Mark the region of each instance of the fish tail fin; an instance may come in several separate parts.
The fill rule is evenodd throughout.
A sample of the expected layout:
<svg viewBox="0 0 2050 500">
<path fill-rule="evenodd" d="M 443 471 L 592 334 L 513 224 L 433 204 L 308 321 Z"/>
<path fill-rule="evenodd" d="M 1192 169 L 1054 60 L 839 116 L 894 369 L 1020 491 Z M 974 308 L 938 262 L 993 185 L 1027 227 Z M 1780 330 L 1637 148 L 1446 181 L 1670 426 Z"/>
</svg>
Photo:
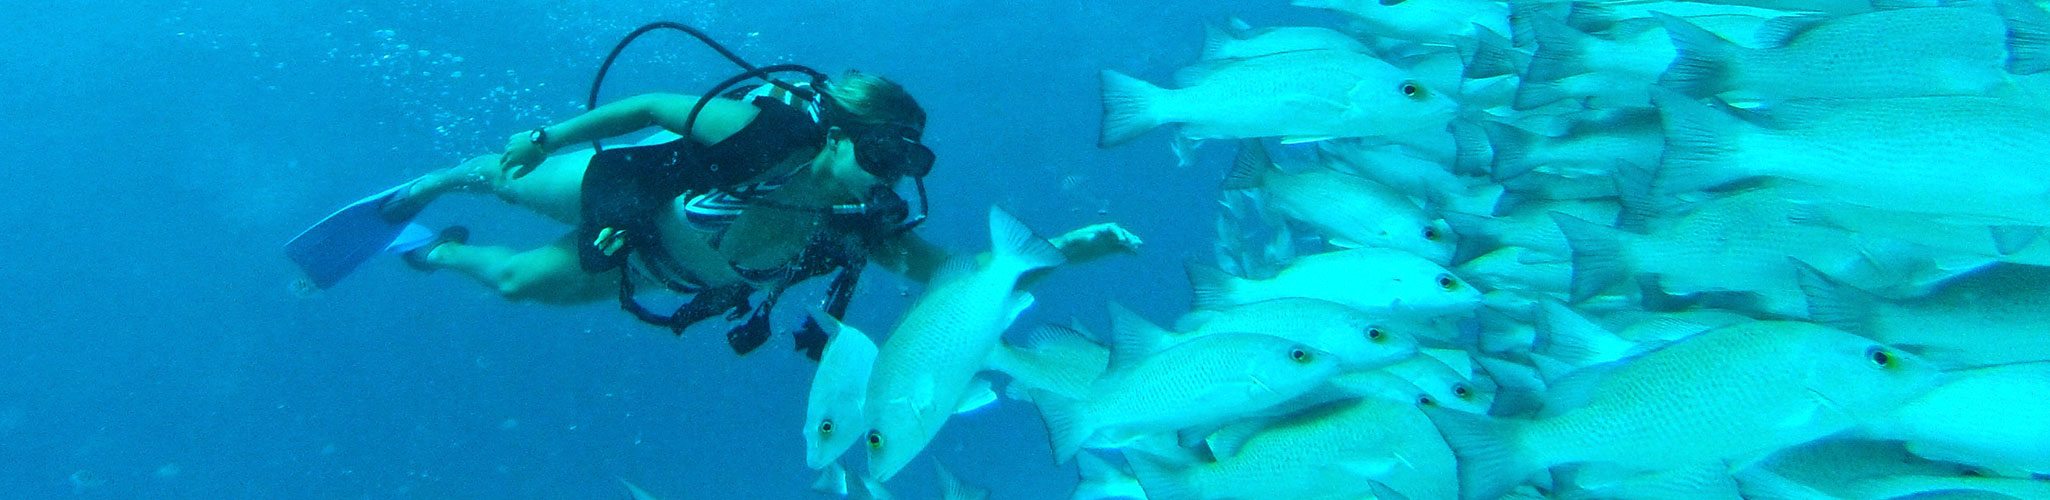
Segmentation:
<svg viewBox="0 0 2050 500">
<path fill-rule="evenodd" d="M 992 269 L 1001 268 L 1021 275 L 1032 270 L 1057 266 L 1066 262 L 1065 255 L 1048 241 L 1038 236 L 1026 225 L 1004 210 L 993 206 L 990 212 L 990 221 L 992 245 L 992 256 L 990 264 Z"/>
<path fill-rule="evenodd" d="M 1535 324 L 1536 338 L 1533 351 L 1554 359 L 1578 366 L 1584 366 L 1610 360 L 1603 353 L 1619 353 L 1627 351 L 1632 344 L 1616 336 L 1567 306 L 1556 302 L 1547 301 L 1540 305 Z"/>
<path fill-rule="evenodd" d="M 1158 102 L 1168 91 L 1145 81 L 1111 70 L 1101 71 L 1103 116 L 1099 147 L 1111 147 L 1128 142 L 1165 123 L 1154 111 Z"/>
<path fill-rule="evenodd" d="M 1474 122 L 1463 120 L 1455 120 L 1448 125 L 1448 130 L 1454 140 L 1455 150 L 1454 174 L 1465 175 L 1483 173 L 1492 162 L 1489 140 L 1483 128 Z"/>
<path fill-rule="evenodd" d="M 1526 81 L 1519 84 L 1513 99 L 1512 108 L 1518 111 L 1525 111 L 1535 109 L 1572 98 L 1571 94 L 1556 82 L 1548 81 Z"/>
<path fill-rule="evenodd" d="M 1463 70 L 1463 77 L 1470 79 L 1490 78 L 1516 73 L 1519 65 L 1518 58 L 1522 54 L 1514 50 L 1509 40 L 1489 29 L 1475 25 L 1474 52 Z"/>
<path fill-rule="evenodd" d="M 1568 13 L 1563 22 L 1574 29 L 1587 33 L 1600 33 L 1613 28 L 1617 22 L 1618 13 L 1613 7 L 1596 2 L 1576 1 L 1570 3 Z"/>
<path fill-rule="evenodd" d="M 1794 263 L 1800 272 L 1800 287 L 1806 298 L 1810 317 L 1813 322 L 1848 332 L 1864 335 L 1869 333 L 1867 322 L 1878 299 L 1863 291 L 1836 281 L 1821 271 L 1795 258 Z"/>
<path fill-rule="evenodd" d="M 1629 231 L 1643 232 L 1648 230 L 1651 221 L 1658 217 L 1661 211 L 1658 200 L 1653 194 L 1653 184 L 1655 172 L 1648 168 L 1623 160 L 1615 160 L 1614 182 L 1620 207 L 1617 219 L 1617 227 Z"/>
<path fill-rule="evenodd" d="M 1185 476 L 1164 459 L 1141 452 L 1128 451 L 1125 455 L 1135 477 L 1149 500 L 1199 500 L 1203 498 L 1198 490 L 1186 480 Z"/>
<path fill-rule="evenodd" d="M 2009 29 L 2009 52 L 2008 71 L 2020 75 L 2028 75 L 2050 70 L 2050 14 L 2037 5 L 2017 0 L 1998 2 L 1998 7 Z"/>
<path fill-rule="evenodd" d="M 1622 255 L 1624 233 L 1620 230 L 1586 221 L 1572 216 L 1554 212 L 1552 217 L 1568 241 L 1573 269 L 1571 289 L 1571 300 L 1576 303 L 1587 300 L 1624 281 L 1629 272 Z"/>
<path fill-rule="evenodd" d="M 1263 143 L 1257 139 L 1244 139 L 1239 141 L 1240 148 L 1232 167 L 1226 176 L 1221 189 L 1230 190 L 1255 189 L 1263 185 L 1265 173 L 1275 166 Z"/>
<path fill-rule="evenodd" d="M 1483 127 L 1494 155 L 1490 175 L 1492 179 L 1499 182 L 1517 177 L 1529 172 L 1537 166 L 1535 162 L 1526 161 L 1533 144 L 1540 139 L 1537 134 L 1502 123 L 1488 122 Z"/>
<path fill-rule="evenodd" d="M 1058 464 L 1064 464 L 1078 453 L 1094 431 L 1086 425 L 1080 401 L 1045 390 L 1032 390 L 1027 392 L 1040 410 Z"/>
<path fill-rule="evenodd" d="M 1200 54 L 1200 60 L 1213 60 L 1223 58 L 1226 47 L 1238 40 L 1223 28 L 1213 23 L 1204 23 L 1204 37 Z"/>
<path fill-rule="evenodd" d="M 1184 265 L 1190 281 L 1193 294 L 1192 308 L 1197 310 L 1222 308 L 1236 304 L 1234 298 L 1239 287 L 1244 280 L 1215 267 L 1194 262 L 1190 262 Z"/>
<path fill-rule="evenodd" d="M 1530 2 L 1510 2 L 1511 9 L 1509 17 L 1510 27 L 1510 37 L 1513 47 L 1529 47 L 1535 44 L 1534 25 L 1537 16 L 1546 15 L 1544 10 L 1550 6 Z"/>
<path fill-rule="evenodd" d="M 1500 421 L 1488 417 L 1432 406 L 1420 406 L 1439 430 L 1456 457 L 1462 500 L 1486 500 L 1498 498 L 1508 493 L 1530 476 L 1541 469 L 1540 465 L 1523 456 L 1517 445 L 1518 426 L 1511 421 Z"/>
<path fill-rule="evenodd" d="M 1670 198 L 1678 194 L 1713 188 L 1740 179 L 1743 175 L 1728 171 L 1729 161 L 1738 155 L 1733 139 L 1736 118 L 1722 111 L 1705 105 L 1694 99 L 1669 91 L 1653 88 L 1651 96 L 1663 119 L 1665 134 L 1665 150 L 1653 179 L 1652 195 L 1662 198 Z"/>
<path fill-rule="evenodd" d="M 1688 96 L 1705 97 L 1729 90 L 1729 72 L 1744 49 L 1734 43 L 1683 19 L 1665 14 L 1653 13 L 1665 26 L 1678 55 L 1659 78 L 1659 85 Z"/>
<path fill-rule="evenodd" d="M 1531 18 L 1530 26 L 1537 47 L 1523 76 L 1528 81 L 1554 81 L 1571 76 L 1582 74 L 1589 71 L 1583 60 L 1585 52 L 1583 47 L 1592 37 L 1560 21 L 1538 13 Z"/>
</svg>

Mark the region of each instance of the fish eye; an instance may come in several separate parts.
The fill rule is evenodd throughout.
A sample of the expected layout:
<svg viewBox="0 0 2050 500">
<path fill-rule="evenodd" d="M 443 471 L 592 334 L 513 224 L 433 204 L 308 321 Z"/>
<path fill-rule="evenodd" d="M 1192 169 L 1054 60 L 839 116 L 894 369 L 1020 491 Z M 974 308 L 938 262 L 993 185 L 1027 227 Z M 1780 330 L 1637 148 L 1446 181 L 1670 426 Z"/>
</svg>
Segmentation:
<svg viewBox="0 0 2050 500">
<path fill-rule="evenodd" d="M 1380 341 L 1385 340 L 1385 334 L 1379 327 L 1369 327 L 1366 332 L 1369 339 L 1375 341 Z"/>
<path fill-rule="evenodd" d="M 1435 401 L 1428 396 L 1420 396 L 1418 399 L 1418 404 L 1425 406 L 1435 406 Z"/>
<path fill-rule="evenodd" d="M 1306 363 L 1311 361 L 1312 357 L 1310 353 L 1302 349 L 1293 349 L 1289 355 L 1291 360 L 1301 363 Z"/>
<path fill-rule="evenodd" d="M 868 435 L 867 439 L 870 449 L 880 449 L 883 445 L 883 438 L 879 431 L 871 431 Z"/>
<path fill-rule="evenodd" d="M 1876 365 L 1883 368 L 1890 367 L 1893 362 L 1893 356 L 1880 347 L 1875 346 L 1868 349 L 1867 356 Z"/>
<path fill-rule="evenodd" d="M 1440 274 L 1437 278 L 1437 283 L 1440 288 L 1447 291 L 1455 291 L 1458 287 L 1458 283 L 1456 279 L 1449 274 Z"/>
<path fill-rule="evenodd" d="M 1423 237 L 1430 241 L 1435 241 L 1440 238 L 1440 234 L 1433 227 L 1425 227 L 1423 233 Z"/>
<path fill-rule="evenodd" d="M 1426 91 L 1421 85 L 1413 81 L 1405 81 L 1399 87 L 1400 92 L 1405 96 L 1414 99 L 1421 99 L 1426 97 Z"/>
<path fill-rule="evenodd" d="M 1471 392 L 1465 384 L 1456 384 L 1453 388 L 1454 394 L 1462 399 L 1471 399 Z"/>
<path fill-rule="evenodd" d="M 831 420 L 823 420 L 820 425 L 818 430 L 821 435 L 829 435 L 833 432 L 834 426 Z"/>
</svg>

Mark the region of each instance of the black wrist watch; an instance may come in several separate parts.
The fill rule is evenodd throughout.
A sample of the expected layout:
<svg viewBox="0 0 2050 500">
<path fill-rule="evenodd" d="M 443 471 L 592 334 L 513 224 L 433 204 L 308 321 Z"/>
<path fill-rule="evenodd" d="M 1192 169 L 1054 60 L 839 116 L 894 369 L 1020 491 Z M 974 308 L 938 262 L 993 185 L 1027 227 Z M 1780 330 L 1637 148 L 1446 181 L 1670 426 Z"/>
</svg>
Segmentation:
<svg viewBox="0 0 2050 500">
<path fill-rule="evenodd" d="M 529 135 L 529 141 L 543 151 L 547 151 L 546 143 L 548 136 L 545 125 L 544 127 L 538 127 L 532 130 Z"/>
</svg>

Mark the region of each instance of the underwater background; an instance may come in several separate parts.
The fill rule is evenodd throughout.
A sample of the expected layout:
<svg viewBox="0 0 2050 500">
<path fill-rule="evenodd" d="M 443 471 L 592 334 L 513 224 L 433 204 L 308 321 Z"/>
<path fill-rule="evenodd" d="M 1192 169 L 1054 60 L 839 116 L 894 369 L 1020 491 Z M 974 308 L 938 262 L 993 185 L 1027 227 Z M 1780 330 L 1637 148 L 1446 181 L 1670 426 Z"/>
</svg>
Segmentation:
<svg viewBox="0 0 2050 500">
<path fill-rule="evenodd" d="M 1150 317 L 1170 317 L 1189 301 L 1181 262 L 1209 255 L 1218 176 L 1231 153 L 1212 146 L 1198 166 L 1177 169 L 1162 132 L 1141 140 L 1152 146 L 1098 150 L 1099 70 L 1109 68 L 1157 81 L 1196 58 L 1203 24 L 1236 15 L 1257 24 L 1326 24 L 1337 15 L 1264 1 L 1123 2 L 587 1 L 114 2 L 8 0 L 0 54 L 0 253 L 0 498 L 624 498 L 621 477 L 665 498 L 812 498 L 799 433 L 812 363 L 791 351 L 787 334 L 747 357 L 734 357 L 711 327 L 679 338 L 637 322 L 608 302 L 570 308 L 509 304 L 454 273 L 421 275 L 385 257 L 334 289 L 302 297 L 279 246 L 302 228 L 345 203 L 472 155 L 499 151 L 508 135 L 579 113 L 597 63 L 622 35 L 651 20 L 673 20 L 700 27 L 756 63 L 798 62 L 832 73 L 854 67 L 904 83 L 931 115 L 926 140 L 941 157 L 930 183 L 934 213 L 922 235 L 959 252 L 984 251 L 986 207 L 999 204 L 1047 235 L 1103 220 L 1121 222 L 1148 242 L 1141 253 L 1068 268 L 1037 286 L 1038 305 L 1014 327 L 1079 318 L 1102 326 L 1104 302 L 1119 301 Z M 892 487 L 914 498 L 929 497 L 933 457 L 1001 499 L 1065 497 L 1075 480 L 1072 468 L 1055 468 L 1036 411 L 1006 399 L 952 423 Z M 606 84 L 606 99 L 652 91 L 696 93 L 737 70 L 681 34 L 658 33 L 628 49 Z M 489 199 L 453 197 L 421 216 L 428 225 L 464 223 L 481 243 L 531 246 L 559 236 L 564 228 Z M 864 281 L 848 322 L 875 333 L 887 329 L 917 290 L 880 271 Z M 777 318 L 779 331 L 797 325 L 788 306 Z"/>
</svg>

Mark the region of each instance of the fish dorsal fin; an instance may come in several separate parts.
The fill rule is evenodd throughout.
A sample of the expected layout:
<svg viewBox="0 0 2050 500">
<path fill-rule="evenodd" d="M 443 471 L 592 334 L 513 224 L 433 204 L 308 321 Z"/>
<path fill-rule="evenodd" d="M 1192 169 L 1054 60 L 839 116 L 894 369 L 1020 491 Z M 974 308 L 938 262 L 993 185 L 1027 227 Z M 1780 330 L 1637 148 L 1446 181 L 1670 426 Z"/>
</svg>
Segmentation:
<svg viewBox="0 0 2050 500">
<path fill-rule="evenodd" d="M 1809 14 L 1778 17 L 1767 21 L 1760 26 L 1755 34 L 1755 42 L 1763 47 L 1778 47 L 1786 45 L 1796 38 L 1830 20 L 1830 16 Z"/>
<path fill-rule="evenodd" d="M 1112 341 L 1109 363 L 1106 369 L 1106 377 L 1123 371 L 1135 365 L 1141 360 L 1163 348 L 1171 340 L 1167 337 L 1168 332 L 1114 301 L 1106 305 L 1112 320 Z"/>
<path fill-rule="evenodd" d="M 962 396 L 955 407 L 954 413 L 959 414 L 967 413 L 985 407 L 997 401 L 997 394 L 993 391 L 991 382 L 985 378 L 977 377 L 971 380 L 968 387 L 962 392 Z"/>
<path fill-rule="evenodd" d="M 1217 25 L 1212 23 L 1204 23 L 1204 36 L 1199 58 L 1203 60 L 1213 60 L 1222 58 L 1226 47 L 1238 41 L 1233 35 Z"/>
<path fill-rule="evenodd" d="M 1084 333 L 1072 327 L 1048 324 L 1040 326 L 1028 333 L 1021 347 L 1031 351 L 1064 351 L 1070 349 L 1084 348 L 1101 349 L 1105 347 Z"/>
<path fill-rule="evenodd" d="M 970 255 L 956 255 L 947 259 L 934 273 L 927 283 L 934 285 L 947 283 L 959 280 L 975 273 L 979 266 L 975 257 Z"/>
<path fill-rule="evenodd" d="M 1232 167 L 1225 178 L 1221 189 L 1230 190 L 1254 189 L 1263 186 L 1265 176 L 1268 171 L 1275 168 L 1274 164 L 1264 144 L 1259 139 L 1244 139 L 1239 141 L 1239 150 Z"/>
</svg>

